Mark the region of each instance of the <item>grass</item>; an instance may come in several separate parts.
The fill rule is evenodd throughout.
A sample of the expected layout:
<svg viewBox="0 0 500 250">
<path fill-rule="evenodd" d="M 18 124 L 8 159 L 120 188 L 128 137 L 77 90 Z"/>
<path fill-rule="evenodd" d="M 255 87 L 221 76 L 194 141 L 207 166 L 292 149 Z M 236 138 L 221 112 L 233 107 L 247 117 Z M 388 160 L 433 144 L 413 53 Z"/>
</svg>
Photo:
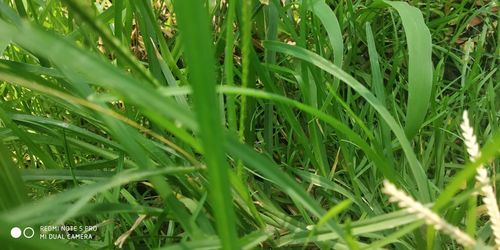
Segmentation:
<svg viewBox="0 0 500 250">
<path fill-rule="evenodd" d="M 280 0 L 258 1 L 130 0 L 62 1 L 8 0 L 0 2 L 0 238 L 6 249 L 118 249 L 123 242 L 123 249 L 460 249 L 460 241 L 434 228 L 418 215 L 391 204 L 382 187 L 385 179 L 426 206 L 443 221 L 466 232 L 481 249 L 495 247 L 495 237 L 475 182 L 476 169 L 484 164 L 496 188 L 500 140 L 498 95 L 500 91 L 498 68 L 500 56 L 498 10 L 493 1 L 386 1 Z M 481 156 L 470 162 L 460 129 L 463 111 L 467 109 L 481 149 Z M 34 228 L 34 237 L 14 239 L 10 234 L 12 227 Z M 73 231 L 40 232 L 44 226 L 76 226 Z M 47 239 L 61 233 L 64 239 Z M 93 239 L 73 239 L 86 234 Z"/>
</svg>

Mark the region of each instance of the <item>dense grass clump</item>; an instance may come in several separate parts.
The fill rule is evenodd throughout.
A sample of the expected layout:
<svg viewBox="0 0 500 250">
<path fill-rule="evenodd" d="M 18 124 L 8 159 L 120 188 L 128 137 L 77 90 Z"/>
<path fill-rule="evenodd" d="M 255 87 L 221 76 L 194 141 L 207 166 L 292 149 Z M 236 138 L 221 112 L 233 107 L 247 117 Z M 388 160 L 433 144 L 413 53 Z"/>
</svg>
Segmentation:
<svg viewBox="0 0 500 250">
<path fill-rule="evenodd" d="M 495 1 L 220 0 L 64 0 L 6 0 L 0 2 L 0 237 L 1 249 L 349 249 L 484 249 L 500 247 L 500 215 L 496 198 L 498 159 L 500 144 L 500 77 L 498 71 L 500 56 L 498 9 Z"/>
</svg>

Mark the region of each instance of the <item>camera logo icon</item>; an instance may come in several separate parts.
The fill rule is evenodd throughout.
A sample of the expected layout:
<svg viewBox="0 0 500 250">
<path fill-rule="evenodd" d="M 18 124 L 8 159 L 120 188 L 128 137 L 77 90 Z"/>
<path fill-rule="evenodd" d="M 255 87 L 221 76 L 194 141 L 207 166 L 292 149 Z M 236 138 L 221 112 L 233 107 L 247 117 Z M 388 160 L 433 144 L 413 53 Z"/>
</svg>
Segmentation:
<svg viewBox="0 0 500 250">
<path fill-rule="evenodd" d="M 33 237 L 35 233 L 33 228 L 31 227 L 27 227 L 22 230 L 18 227 L 13 227 L 10 232 L 11 236 L 16 239 L 21 237 L 22 236 L 23 236 L 28 239 L 32 238 Z"/>
</svg>

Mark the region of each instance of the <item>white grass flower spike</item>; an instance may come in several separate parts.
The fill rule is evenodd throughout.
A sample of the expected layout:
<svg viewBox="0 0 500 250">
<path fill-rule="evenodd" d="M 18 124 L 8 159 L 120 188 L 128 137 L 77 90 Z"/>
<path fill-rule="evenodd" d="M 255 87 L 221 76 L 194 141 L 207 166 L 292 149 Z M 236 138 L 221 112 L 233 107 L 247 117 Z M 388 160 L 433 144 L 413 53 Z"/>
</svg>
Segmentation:
<svg viewBox="0 0 500 250">
<path fill-rule="evenodd" d="M 468 235 L 458 228 L 450 224 L 443 219 L 437 214 L 432 211 L 421 203 L 416 201 L 410 196 L 401 190 L 397 189 L 395 185 L 384 179 L 384 187 L 382 191 L 389 196 L 389 202 L 397 202 L 398 206 L 402 208 L 406 208 L 408 212 L 416 214 L 417 217 L 424 220 L 427 225 L 431 225 L 437 230 L 441 231 L 456 240 L 457 242 L 465 247 L 473 247 L 477 242 Z"/>
<path fill-rule="evenodd" d="M 480 184 L 481 188 L 480 188 L 483 199 L 482 199 L 487 209 L 488 214 L 490 218 L 492 229 L 495 239 L 496 248 L 500 250 L 500 214 L 495 194 L 493 188 L 490 183 L 490 179 L 488 176 L 486 168 L 482 164 L 477 170 L 476 180 Z M 472 162 L 480 156 L 479 146 L 475 135 L 473 129 L 470 125 L 468 117 L 468 112 L 464 111 L 463 117 L 463 121 L 461 125 L 462 133 L 466 147 L 470 157 Z"/>
</svg>

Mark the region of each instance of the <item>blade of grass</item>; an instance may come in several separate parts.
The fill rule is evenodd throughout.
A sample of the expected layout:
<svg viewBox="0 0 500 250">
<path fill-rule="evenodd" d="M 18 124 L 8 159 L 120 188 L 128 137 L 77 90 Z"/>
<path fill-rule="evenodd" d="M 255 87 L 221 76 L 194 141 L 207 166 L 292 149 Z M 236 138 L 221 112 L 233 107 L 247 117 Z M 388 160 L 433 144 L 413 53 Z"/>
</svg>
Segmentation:
<svg viewBox="0 0 500 250">
<path fill-rule="evenodd" d="M 251 33 L 252 21 L 251 17 L 251 13 L 252 1 L 240 1 L 241 11 L 240 30 L 241 28 L 241 53 L 242 61 L 241 86 L 245 88 L 249 87 L 250 75 L 250 48 L 252 40 Z M 239 137 L 242 142 L 246 141 L 245 140 L 245 128 L 247 116 L 247 100 L 246 96 L 242 96 L 240 102 L 240 112 L 238 132 Z M 242 172 L 242 167 L 240 163 L 238 166 L 237 172 L 240 176 Z"/>
<path fill-rule="evenodd" d="M 432 42 L 430 32 L 426 25 L 421 12 L 418 8 L 411 6 L 404 2 L 383 1 L 397 10 L 401 18 L 405 32 L 408 47 L 409 59 L 408 79 L 409 78 L 407 107 L 406 111 L 405 132 L 410 140 L 415 136 L 422 125 L 427 114 L 428 107 L 431 100 L 433 79 L 432 46 Z"/>
<path fill-rule="evenodd" d="M 184 42 L 184 52 L 189 68 L 189 79 L 193 89 L 193 100 L 197 119 L 199 123 L 200 138 L 209 174 L 209 188 L 219 236 L 221 241 L 222 249 L 232 250 L 240 248 L 237 240 L 236 221 L 233 206 L 229 177 L 229 168 L 225 159 L 224 150 L 220 145 L 224 145 L 223 128 L 220 123 L 218 103 L 215 88 L 216 79 L 214 65 L 215 65 L 213 44 L 210 30 L 208 13 L 203 3 L 196 0 L 184 0 L 173 2 L 179 26 Z"/>
<path fill-rule="evenodd" d="M 242 95 L 248 95 L 257 98 L 271 100 L 285 107 L 285 105 L 291 106 L 301 110 L 320 120 L 325 122 L 330 125 L 334 129 L 343 134 L 356 145 L 360 147 L 365 153 L 375 164 L 386 177 L 386 178 L 396 180 L 397 173 L 385 163 L 381 156 L 379 156 L 375 150 L 371 149 L 369 145 L 355 132 L 349 128 L 349 127 L 338 120 L 316 108 L 310 106 L 286 97 L 260 90 L 237 87 L 225 86 L 220 86 L 217 90 L 222 93 L 229 95 L 233 95 L 237 94 Z M 181 95 L 188 94 L 192 91 L 188 88 L 181 89 L 177 89 L 178 93 L 175 93 Z M 164 89 L 159 90 L 164 93 L 170 93 Z"/>
<path fill-rule="evenodd" d="M 166 81 L 169 86 L 178 86 L 178 85 L 169 67 L 163 58 L 162 58 L 153 41 L 150 41 L 154 44 L 153 48 L 155 52 L 155 55 L 159 64 L 161 70 Z M 175 96 L 177 103 L 189 109 L 189 106 L 186 97 L 177 95 L 178 96 Z M 164 48 L 166 47 L 161 47 Z M 166 50 L 168 49 L 163 49 Z"/>
<path fill-rule="evenodd" d="M 179 128 L 168 121 L 168 118 L 175 120 L 179 126 L 186 126 L 194 130 L 198 129 L 191 113 L 171 100 L 159 96 L 152 87 L 141 84 L 140 81 L 124 74 L 110 64 L 105 63 L 99 58 L 93 55 L 78 49 L 73 45 L 52 34 L 44 32 L 37 28 L 31 26 L 26 23 L 17 27 L 14 27 L 0 20 L 0 35 L 11 38 L 22 46 L 28 47 L 51 59 L 59 65 L 63 69 L 75 74 L 83 74 L 84 79 L 103 87 L 108 87 L 113 89 L 121 94 L 126 95 L 128 100 L 136 104 L 142 108 L 144 113 L 151 115 L 153 120 L 163 124 L 172 124 L 170 128 L 177 132 L 171 131 L 175 134 L 179 134 Z M 64 51 L 64 53 L 51 53 L 54 51 Z M 83 69 L 77 73 L 73 70 Z M 164 113 L 160 116 L 158 112 Z"/>
<path fill-rule="evenodd" d="M 313 226 L 309 233 L 308 238 L 304 244 L 303 250 L 307 248 L 306 247 L 309 242 L 309 238 L 315 234 L 316 234 L 318 228 L 319 228 L 324 225 L 327 221 L 332 219 L 336 216 L 341 212 L 346 209 L 351 205 L 352 201 L 350 200 L 344 200 L 328 210 L 326 214 L 322 217 L 320 219 L 317 224 Z"/>
<path fill-rule="evenodd" d="M 130 1 L 131 5 L 133 6 L 136 19 L 143 40 L 147 55 L 148 64 L 148 68 L 151 73 L 156 80 L 160 82 L 160 84 L 165 85 L 167 80 L 163 77 L 162 78 L 162 73 L 160 63 L 156 54 L 156 43 L 158 35 L 156 32 L 160 30 L 155 27 L 158 26 L 155 18 L 150 1 Z"/>
<path fill-rule="evenodd" d="M 63 167 L 58 164 L 43 150 L 39 146 L 32 142 L 29 136 L 12 121 L 5 111 L 3 107 L 0 106 L 0 120 L 3 122 L 4 126 L 8 127 L 20 138 L 27 144 L 29 150 L 37 157 L 42 161 L 44 166 L 47 168 L 58 169 Z"/>
<path fill-rule="evenodd" d="M 150 74 L 146 70 L 143 66 L 138 63 L 133 56 L 121 43 L 118 39 L 112 36 L 100 21 L 99 19 L 92 18 L 88 10 L 78 2 L 74 0 L 70 0 L 65 2 L 68 6 L 88 24 L 93 29 L 99 34 L 100 34 L 103 40 L 117 52 L 122 59 L 123 59 L 135 70 L 145 79 L 149 81 L 151 85 L 157 86 L 159 85 L 158 81 Z"/>
<path fill-rule="evenodd" d="M 286 95 L 278 86 L 273 80 L 270 73 L 266 68 L 262 66 L 258 58 L 256 51 L 252 49 L 251 52 L 252 59 L 251 61 L 251 65 L 254 71 L 258 74 L 259 78 L 262 82 L 266 91 L 282 95 Z M 309 147 L 310 143 L 305 132 L 302 127 L 299 120 L 291 110 L 284 106 L 278 105 L 278 112 L 283 115 L 285 119 L 289 124 L 291 128 L 291 131 L 293 131 L 297 137 L 298 142 L 304 147 L 307 148 Z M 311 162 L 312 166 L 319 166 L 313 154 L 310 150 L 305 150 L 305 154 Z"/>
<path fill-rule="evenodd" d="M 368 50 L 370 58 L 370 62 L 372 77 L 372 88 L 374 93 L 379 100 L 381 104 L 386 104 L 386 100 L 385 89 L 382 75 L 379 63 L 379 58 L 370 24 L 366 22 L 365 27 L 367 39 Z M 394 158 L 392 150 L 392 141 L 390 132 L 390 128 L 388 127 L 386 122 L 382 121 L 382 122 L 379 128 L 384 149 L 384 152 L 390 165 L 394 165 Z M 383 120 L 380 114 L 378 119 Z"/>
<path fill-rule="evenodd" d="M 409 162 L 412 172 L 417 184 L 419 191 L 417 195 L 422 202 L 429 202 L 431 196 L 428 184 L 428 180 L 423 169 L 416 156 L 403 130 L 384 106 L 369 90 L 358 81 L 344 71 L 322 57 L 314 53 L 299 47 L 277 42 L 264 41 L 264 47 L 284 53 L 306 61 L 337 77 L 355 90 L 380 114 L 388 125 L 392 130 L 398 139 Z"/>
<path fill-rule="evenodd" d="M 340 27 L 339 22 L 335 14 L 331 9 L 329 5 L 322 0 L 308 0 L 312 3 L 309 4 L 311 10 L 321 21 L 327 33 L 330 44 L 333 50 L 333 60 L 334 64 L 340 68 L 342 68 L 343 62 L 343 58 L 344 48 L 342 32 Z M 336 89 L 340 80 L 335 78 L 334 83 L 334 89 Z"/>
<path fill-rule="evenodd" d="M 332 126 L 334 129 L 343 134 L 356 145 L 360 147 L 370 159 L 374 161 L 375 164 L 386 177 L 390 179 L 396 179 L 396 174 L 394 170 L 388 166 L 378 154 L 355 132 L 346 125 L 329 115 L 317 109 L 297 101 L 281 96 L 258 90 L 253 89 L 222 86 L 219 90 L 227 94 L 239 94 L 250 95 L 259 98 L 272 100 L 278 103 L 286 104 L 297 108 L 323 121 Z"/>
<path fill-rule="evenodd" d="M 60 209 L 53 205 L 56 204 L 62 204 L 70 202 L 80 198 L 84 195 L 95 195 L 98 193 L 136 181 L 144 180 L 153 176 L 164 175 L 180 175 L 200 170 L 203 168 L 195 167 L 166 167 L 162 169 L 146 170 L 125 170 L 103 181 L 87 185 L 83 185 L 65 192 L 45 197 L 43 199 L 26 204 L 13 211 L 4 212 L 0 214 L 0 219 L 1 219 L 10 223 L 20 223 L 20 225 L 29 225 L 31 222 L 42 214 L 53 209 Z M 43 217 L 37 219 L 48 219 Z M 37 209 L 32 209 L 35 205 Z M 45 221 L 47 224 L 49 221 Z"/>
<path fill-rule="evenodd" d="M 356 236 L 366 234 L 374 235 L 373 233 L 382 231 L 418 221 L 419 219 L 416 215 L 410 214 L 406 211 L 399 211 L 374 217 L 357 221 L 351 223 L 351 230 L 353 235 Z M 321 229 L 318 233 L 309 238 L 309 231 L 302 231 L 291 233 L 278 239 L 277 242 L 278 247 L 283 247 L 287 246 L 300 245 L 307 241 L 314 242 L 320 242 L 338 239 L 339 235 L 335 232 L 331 232 Z M 377 235 L 382 239 L 384 235 Z"/>
<path fill-rule="evenodd" d="M 233 53 L 234 47 L 234 39 L 233 28 L 235 16 L 235 12 L 236 0 L 231 0 L 233 1 L 228 1 L 228 5 L 226 27 L 226 39 L 224 61 L 224 69 L 226 84 L 230 86 L 234 86 L 234 73 L 233 69 L 234 65 Z M 237 132 L 236 103 L 235 105 L 236 99 L 232 96 L 227 98 L 226 102 L 227 104 L 227 121 L 229 130 L 236 134 Z"/>
<path fill-rule="evenodd" d="M 294 181 L 290 176 L 284 175 L 278 166 L 268 159 L 240 143 L 234 138 L 231 135 L 227 134 L 225 148 L 228 153 L 241 160 L 250 168 L 254 169 L 263 174 L 267 178 L 280 187 L 285 187 L 284 191 L 296 202 L 300 204 L 316 217 L 322 217 L 325 212 L 312 197 L 308 195 L 308 193 L 303 190 L 301 186 Z M 344 238 L 344 232 L 340 226 L 334 221 L 329 221 L 325 223 L 330 229 L 335 231 L 342 238 Z"/>
<path fill-rule="evenodd" d="M 197 241 L 193 241 L 176 244 L 172 246 L 169 246 L 156 249 L 157 250 L 186 250 L 184 249 L 196 250 L 221 249 L 221 242 L 217 237 L 212 239 L 206 239 Z M 247 250 L 254 249 L 260 244 L 272 235 L 268 232 L 260 231 L 256 231 L 240 239 L 239 242 L 243 250 Z"/>
<path fill-rule="evenodd" d="M 108 178 L 116 173 L 109 171 L 82 170 L 73 170 L 73 174 L 70 170 L 62 169 L 63 170 L 55 169 L 48 169 L 44 170 L 34 169 L 26 169 L 21 171 L 22 180 L 26 181 L 49 180 L 73 180 L 73 175 L 78 180 L 100 180 Z"/>
<path fill-rule="evenodd" d="M 475 175 L 477 168 L 482 165 L 486 164 L 500 154 L 500 129 L 497 129 L 494 134 L 491 138 L 484 146 L 480 151 L 480 156 L 473 161 L 466 164 L 462 170 L 458 173 L 452 179 L 441 193 L 435 202 L 433 207 L 433 211 L 438 212 L 442 210 L 454 197 L 454 196 L 461 188 L 464 182 L 471 178 Z"/>
<path fill-rule="evenodd" d="M 273 104 L 269 103 L 264 106 L 264 139 L 265 147 L 268 153 L 272 156 L 274 141 L 273 143 L 274 125 L 274 109 Z M 278 7 L 274 2 L 265 7 L 266 21 L 266 40 L 277 40 L 279 22 Z M 265 50 L 265 59 L 266 63 L 272 64 L 276 64 L 276 53 L 273 51 Z"/>
<path fill-rule="evenodd" d="M 24 184 L 22 181 L 21 176 L 17 168 L 14 164 L 10 158 L 10 154 L 4 144 L 0 140 L 0 210 L 3 211 L 16 207 L 26 202 L 27 198 L 26 191 Z"/>
</svg>

